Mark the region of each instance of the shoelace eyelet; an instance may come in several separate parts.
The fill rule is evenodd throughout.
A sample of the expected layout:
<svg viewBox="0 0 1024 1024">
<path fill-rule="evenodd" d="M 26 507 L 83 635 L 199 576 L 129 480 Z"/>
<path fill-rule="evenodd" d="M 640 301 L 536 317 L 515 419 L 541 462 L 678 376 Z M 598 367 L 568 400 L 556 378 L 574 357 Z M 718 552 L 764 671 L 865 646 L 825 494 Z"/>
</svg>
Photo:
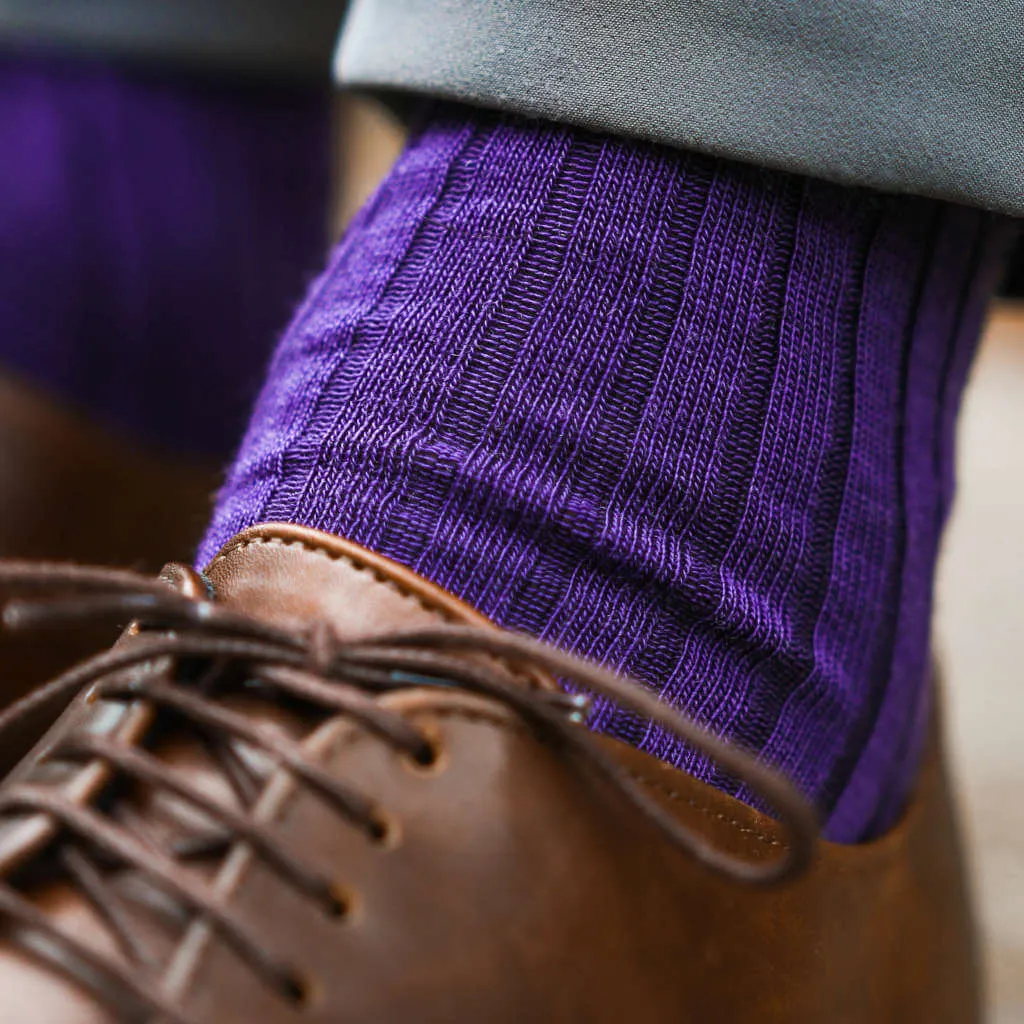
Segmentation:
<svg viewBox="0 0 1024 1024">
<path fill-rule="evenodd" d="M 286 1001 L 296 1008 L 302 1010 L 310 1008 L 317 994 L 319 987 L 313 978 L 294 970 L 282 981 L 281 992 Z"/>
<path fill-rule="evenodd" d="M 332 920 L 339 922 L 348 922 L 353 918 L 356 902 L 356 898 L 353 892 L 339 883 L 331 885 L 328 901 L 324 908 L 325 915 Z"/>
<path fill-rule="evenodd" d="M 432 776 L 440 774 L 447 767 L 448 759 L 445 749 L 439 737 L 433 729 L 426 728 L 422 730 L 423 736 L 423 745 L 416 751 L 405 754 L 402 758 L 403 765 L 410 773 L 421 776 Z"/>
<path fill-rule="evenodd" d="M 367 826 L 367 834 L 373 843 L 382 850 L 393 850 L 401 843 L 401 831 L 398 820 L 383 812 L 379 811 L 374 814 L 372 822 Z"/>
</svg>

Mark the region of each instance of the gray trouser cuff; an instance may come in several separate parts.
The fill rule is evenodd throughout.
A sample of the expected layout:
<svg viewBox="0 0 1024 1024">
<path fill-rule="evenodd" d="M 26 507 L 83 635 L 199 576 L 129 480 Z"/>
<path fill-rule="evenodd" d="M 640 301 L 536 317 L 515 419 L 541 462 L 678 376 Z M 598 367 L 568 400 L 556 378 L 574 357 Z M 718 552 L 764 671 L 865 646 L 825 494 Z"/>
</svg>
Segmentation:
<svg viewBox="0 0 1024 1024">
<path fill-rule="evenodd" d="M 345 85 L 442 97 L 688 148 L 846 183 L 939 197 L 1024 216 L 1024 0 L 509 0 L 354 0 L 336 58 L 336 77 Z"/>
</svg>

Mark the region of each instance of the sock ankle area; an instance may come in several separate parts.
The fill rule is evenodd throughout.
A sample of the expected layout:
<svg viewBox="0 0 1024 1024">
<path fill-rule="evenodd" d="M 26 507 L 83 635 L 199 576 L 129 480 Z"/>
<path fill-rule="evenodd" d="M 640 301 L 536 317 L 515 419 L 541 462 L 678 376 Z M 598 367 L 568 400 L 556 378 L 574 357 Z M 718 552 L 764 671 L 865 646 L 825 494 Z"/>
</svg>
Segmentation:
<svg viewBox="0 0 1024 1024">
<path fill-rule="evenodd" d="M 198 558 L 203 564 L 237 529 L 279 519 L 337 532 L 398 560 L 473 603 L 497 621 L 616 666 L 654 685 L 665 700 L 780 766 L 821 809 L 834 840 L 859 841 L 892 823 L 912 782 L 925 719 L 932 576 L 951 496 L 954 416 L 1008 229 L 989 215 L 923 200 L 889 198 L 687 153 L 463 110 L 442 109 L 419 132 L 342 241 L 281 342 Z M 591 724 L 735 793 L 732 782 L 648 723 L 599 703 Z"/>
</svg>

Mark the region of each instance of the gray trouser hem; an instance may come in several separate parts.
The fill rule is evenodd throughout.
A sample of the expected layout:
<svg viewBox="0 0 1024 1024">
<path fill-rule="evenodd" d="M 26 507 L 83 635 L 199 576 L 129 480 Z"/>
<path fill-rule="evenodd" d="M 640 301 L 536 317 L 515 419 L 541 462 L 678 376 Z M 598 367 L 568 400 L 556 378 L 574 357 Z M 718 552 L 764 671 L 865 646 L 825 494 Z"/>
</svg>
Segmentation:
<svg viewBox="0 0 1024 1024">
<path fill-rule="evenodd" d="M 638 0 L 353 0 L 335 61 L 335 77 L 346 86 L 440 97 L 701 151 L 848 184 L 942 198 L 1024 216 L 1024 0 Z"/>
</svg>

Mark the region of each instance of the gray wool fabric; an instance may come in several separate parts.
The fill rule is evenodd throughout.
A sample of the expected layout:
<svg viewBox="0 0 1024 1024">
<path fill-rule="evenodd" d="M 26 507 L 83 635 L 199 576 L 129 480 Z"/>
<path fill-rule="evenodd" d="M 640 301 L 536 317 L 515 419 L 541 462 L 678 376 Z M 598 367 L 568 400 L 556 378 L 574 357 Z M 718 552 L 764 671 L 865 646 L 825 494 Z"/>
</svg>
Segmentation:
<svg viewBox="0 0 1024 1024">
<path fill-rule="evenodd" d="M 335 73 L 341 84 L 387 92 L 436 96 L 655 141 L 846 183 L 937 197 L 1024 216 L 1024 0 L 430 0 L 353 0 L 336 56 Z"/>
</svg>

